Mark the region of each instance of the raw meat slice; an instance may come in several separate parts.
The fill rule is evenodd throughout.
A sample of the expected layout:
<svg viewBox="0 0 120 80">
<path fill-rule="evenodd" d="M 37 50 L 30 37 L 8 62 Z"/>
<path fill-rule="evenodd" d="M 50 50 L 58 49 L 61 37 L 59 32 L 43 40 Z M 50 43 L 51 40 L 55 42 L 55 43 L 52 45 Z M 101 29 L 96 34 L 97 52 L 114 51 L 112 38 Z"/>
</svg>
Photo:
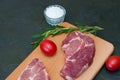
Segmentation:
<svg viewBox="0 0 120 80">
<path fill-rule="evenodd" d="M 94 40 L 88 36 L 78 31 L 77 31 L 70 33 L 63 42 L 62 45 L 62 50 L 64 51 L 65 55 L 65 64 L 60 72 L 61 76 L 66 80 L 73 80 L 79 76 L 82 72 L 90 66 L 93 60 L 93 59 L 95 52 L 95 47 Z"/>
<path fill-rule="evenodd" d="M 26 68 L 21 74 L 18 79 L 19 80 L 50 80 L 50 79 L 44 65 L 43 65 L 42 61 L 37 58 L 34 58 L 27 66 Z"/>
</svg>

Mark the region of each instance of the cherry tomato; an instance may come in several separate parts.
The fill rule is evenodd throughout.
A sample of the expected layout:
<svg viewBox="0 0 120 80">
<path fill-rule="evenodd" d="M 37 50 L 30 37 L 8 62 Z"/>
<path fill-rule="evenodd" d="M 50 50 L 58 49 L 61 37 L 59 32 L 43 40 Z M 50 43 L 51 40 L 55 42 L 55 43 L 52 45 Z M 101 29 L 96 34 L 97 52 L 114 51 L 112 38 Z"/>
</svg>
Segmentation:
<svg viewBox="0 0 120 80">
<path fill-rule="evenodd" d="M 119 69 L 120 67 L 120 57 L 116 55 L 114 55 L 110 57 L 106 60 L 106 68 L 110 71 L 115 71 Z"/>
<path fill-rule="evenodd" d="M 56 53 L 57 47 L 55 43 L 53 41 L 49 40 L 43 40 L 42 42 L 41 40 L 40 47 L 41 50 L 45 55 L 50 56 L 54 55 Z"/>
</svg>

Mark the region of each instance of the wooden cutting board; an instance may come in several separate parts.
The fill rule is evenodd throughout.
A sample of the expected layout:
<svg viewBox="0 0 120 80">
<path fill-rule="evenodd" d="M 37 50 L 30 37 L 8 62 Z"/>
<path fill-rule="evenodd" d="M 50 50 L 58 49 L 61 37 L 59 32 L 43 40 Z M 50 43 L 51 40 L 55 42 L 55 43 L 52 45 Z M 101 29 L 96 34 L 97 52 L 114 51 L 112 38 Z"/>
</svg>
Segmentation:
<svg viewBox="0 0 120 80">
<path fill-rule="evenodd" d="M 66 35 L 67 34 L 62 34 L 54 37 L 51 37 L 47 38 L 55 42 L 57 46 L 57 51 L 56 55 L 55 55 L 52 57 L 48 57 L 43 54 L 39 48 L 39 46 L 34 50 L 30 54 L 14 71 L 4 80 L 17 80 L 18 77 L 25 68 L 26 66 L 32 59 L 37 58 L 41 59 L 43 62 L 49 75 L 51 79 L 52 80 L 64 80 L 60 75 L 60 71 L 62 68 L 65 62 L 65 57 L 63 51 L 61 49 L 61 45 L 63 40 L 65 39 Z M 92 65 L 77 78 L 76 80 L 92 80 L 98 72 L 102 66 L 103 66 L 105 61 L 112 53 L 114 49 L 113 45 L 110 43 L 96 36 L 94 36 L 90 34 L 87 34 L 94 39 L 95 43 L 96 50 L 94 59 Z M 65 22 L 59 25 L 69 27 L 76 27 L 72 25 L 69 23 Z"/>
</svg>

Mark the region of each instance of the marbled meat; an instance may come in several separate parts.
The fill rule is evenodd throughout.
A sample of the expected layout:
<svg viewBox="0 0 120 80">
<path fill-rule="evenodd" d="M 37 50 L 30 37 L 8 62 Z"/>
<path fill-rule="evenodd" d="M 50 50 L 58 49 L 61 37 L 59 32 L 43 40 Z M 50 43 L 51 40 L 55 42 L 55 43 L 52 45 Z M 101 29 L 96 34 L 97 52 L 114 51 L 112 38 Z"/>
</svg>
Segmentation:
<svg viewBox="0 0 120 80">
<path fill-rule="evenodd" d="M 82 33 L 78 31 L 77 31 L 70 33 L 65 39 L 62 44 L 62 50 L 64 51 L 65 55 L 65 64 L 60 72 L 61 76 L 66 80 L 73 80 L 79 76 L 82 72 L 90 66 L 93 61 L 93 59 L 95 52 L 95 47 L 94 40 L 90 37 L 85 34 Z"/>
<path fill-rule="evenodd" d="M 27 66 L 25 69 L 21 74 L 18 79 L 19 80 L 50 80 L 50 79 L 44 65 L 43 65 L 42 61 L 37 58 L 34 58 Z"/>
</svg>

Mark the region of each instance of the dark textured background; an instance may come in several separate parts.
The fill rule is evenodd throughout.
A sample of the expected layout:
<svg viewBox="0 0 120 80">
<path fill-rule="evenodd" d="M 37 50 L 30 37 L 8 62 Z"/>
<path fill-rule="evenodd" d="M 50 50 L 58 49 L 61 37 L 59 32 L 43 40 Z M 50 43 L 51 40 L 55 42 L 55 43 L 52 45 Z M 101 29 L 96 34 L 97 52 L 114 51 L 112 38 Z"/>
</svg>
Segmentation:
<svg viewBox="0 0 120 80">
<path fill-rule="evenodd" d="M 43 15 L 43 10 L 44 10 L 46 6 L 53 4 L 59 4 L 65 7 L 67 11 L 67 15 L 66 16 L 65 21 L 69 22 L 73 24 L 76 22 L 81 22 L 90 25 L 95 25 L 102 26 L 104 29 L 105 30 L 100 32 L 99 31 L 98 36 L 112 43 L 115 47 L 115 49 L 113 53 L 114 54 L 120 55 L 120 0 L 0 0 L 0 80 L 4 80 L 23 60 L 29 55 L 29 53 L 33 51 L 33 49 L 31 45 L 29 44 L 34 40 L 30 37 L 33 35 L 43 30 L 39 29 L 42 27 L 47 27 L 49 26 L 46 22 Z M 98 73 L 94 79 L 95 80 L 120 80 L 120 70 L 119 70 L 116 72 L 110 72 L 106 70 L 105 66 L 103 66 L 99 73 Z"/>
</svg>

